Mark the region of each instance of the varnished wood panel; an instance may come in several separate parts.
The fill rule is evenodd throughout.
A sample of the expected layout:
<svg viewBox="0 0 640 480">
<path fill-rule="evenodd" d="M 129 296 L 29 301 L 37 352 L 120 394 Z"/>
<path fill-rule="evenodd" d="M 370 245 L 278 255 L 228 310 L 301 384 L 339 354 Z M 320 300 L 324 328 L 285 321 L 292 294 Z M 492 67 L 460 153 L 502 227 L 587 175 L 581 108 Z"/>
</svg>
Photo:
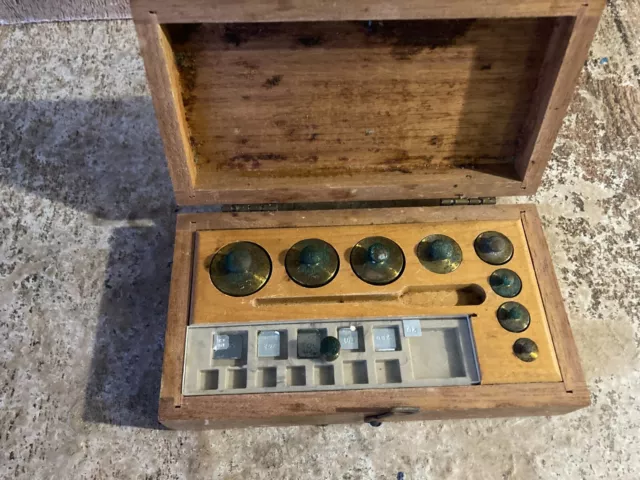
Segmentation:
<svg viewBox="0 0 640 480">
<path fill-rule="evenodd" d="M 190 146 L 188 128 L 185 117 L 184 108 L 174 54 L 164 29 L 158 24 L 155 15 L 150 15 L 150 22 L 136 23 L 136 27 L 147 76 L 156 114 L 168 161 L 169 170 L 177 196 L 184 194 L 191 194 L 195 182 L 196 168 L 193 157 L 193 151 Z"/>
<path fill-rule="evenodd" d="M 583 0 L 535 0 L 525 1 L 503 0 L 487 0 L 483 1 L 471 0 L 404 0 L 391 2 L 383 0 L 354 0 L 347 2 L 337 2 L 331 0 L 238 0 L 223 2 L 213 2 L 209 0 L 132 0 L 131 5 L 134 18 L 143 20 L 150 11 L 155 12 L 163 23 L 230 22 L 318 21 L 341 20 L 380 20 L 434 18 L 440 19 L 459 18 L 516 17 L 537 17 L 575 15 L 581 6 L 600 3 L 594 0 L 588 3 Z"/>
<path fill-rule="evenodd" d="M 233 428 L 255 426 L 273 426 L 363 422 L 367 415 L 381 413 L 393 407 L 419 407 L 421 412 L 414 415 L 390 417 L 385 421 L 449 419 L 564 414 L 589 405 L 589 393 L 584 387 L 570 393 L 564 390 L 562 383 L 540 383 L 536 384 L 502 385 L 486 385 L 455 387 L 395 389 L 367 391 L 321 392 L 281 394 L 187 397 L 179 410 L 170 403 L 161 401 L 160 406 L 161 422 L 172 428 L 188 429 Z"/>
<path fill-rule="evenodd" d="M 534 101 L 522 136 L 523 142 L 516 161 L 516 168 L 525 189 L 538 188 L 551 154 L 558 133 L 572 97 L 577 81 L 601 16 L 604 3 L 599 1 L 588 7 L 583 7 L 576 18 L 557 20 L 542 70 L 544 74 L 540 79 L 534 95 Z"/>
<path fill-rule="evenodd" d="M 443 173 L 452 168 L 489 173 L 497 177 L 513 175 L 517 139 L 528 111 L 553 22 L 547 19 L 512 20 L 400 22 L 366 24 L 354 22 L 174 26 L 170 30 L 183 85 L 186 112 L 198 170 L 196 189 L 207 189 L 212 187 L 254 189 L 267 182 L 271 188 L 292 187 L 298 183 L 337 183 L 364 185 L 368 183 L 404 184 L 417 181 L 415 175 Z"/>
<path fill-rule="evenodd" d="M 523 207 L 522 220 L 530 251 L 532 260 L 541 294 L 543 299 L 547 317 L 554 321 L 549 321 L 550 329 L 565 386 L 568 391 L 580 388 L 584 383 L 584 377 L 573 336 L 552 262 L 548 252 L 548 247 L 542 227 L 541 221 L 534 206 L 528 205 Z"/>
<path fill-rule="evenodd" d="M 165 398 L 171 398 L 175 404 L 180 405 L 182 396 L 181 391 L 184 356 L 184 345 L 189 315 L 193 250 L 194 245 L 192 232 L 178 228 L 176 232 L 170 292 L 167 324 L 165 337 L 163 367 L 160 397 Z"/>
</svg>

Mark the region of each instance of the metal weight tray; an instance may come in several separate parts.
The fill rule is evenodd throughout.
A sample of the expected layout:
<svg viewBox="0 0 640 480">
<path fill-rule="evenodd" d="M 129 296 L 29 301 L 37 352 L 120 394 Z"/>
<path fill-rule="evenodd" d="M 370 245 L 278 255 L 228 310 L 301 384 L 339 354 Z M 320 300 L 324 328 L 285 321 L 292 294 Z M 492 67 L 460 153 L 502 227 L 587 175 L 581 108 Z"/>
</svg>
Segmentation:
<svg viewBox="0 0 640 480">
<path fill-rule="evenodd" d="M 480 373 L 469 315 L 448 317 L 365 318 L 354 320 L 327 320 L 250 324 L 198 325 L 189 326 L 187 330 L 182 391 L 184 395 L 203 395 L 412 387 L 463 385 L 480 384 Z M 327 361 L 320 355 L 320 342 L 326 335 L 339 339 L 342 348 L 336 361 Z"/>
</svg>

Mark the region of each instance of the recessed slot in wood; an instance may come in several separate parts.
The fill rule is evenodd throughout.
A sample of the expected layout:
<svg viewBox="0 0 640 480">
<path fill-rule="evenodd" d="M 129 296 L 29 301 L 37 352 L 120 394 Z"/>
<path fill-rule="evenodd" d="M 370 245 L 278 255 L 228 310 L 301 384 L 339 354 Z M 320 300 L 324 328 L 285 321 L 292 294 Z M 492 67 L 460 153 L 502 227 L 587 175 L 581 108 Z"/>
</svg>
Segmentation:
<svg viewBox="0 0 640 480">
<path fill-rule="evenodd" d="M 402 383 L 402 378 L 399 360 L 388 360 L 376 361 L 376 369 L 377 383 L 379 384 Z"/>
<path fill-rule="evenodd" d="M 227 379 L 226 386 L 227 389 L 242 389 L 247 387 L 247 369 L 227 369 L 226 375 Z"/>
<path fill-rule="evenodd" d="M 290 386 L 302 386 L 306 385 L 306 381 L 305 366 L 293 366 L 291 367 L 287 367 L 286 376 L 286 384 Z"/>
<path fill-rule="evenodd" d="M 352 361 L 350 362 L 344 362 L 343 367 L 343 375 L 345 384 L 367 384 L 368 382 L 367 361 Z"/>
<path fill-rule="evenodd" d="M 278 297 L 259 298 L 253 299 L 253 304 L 257 307 L 265 307 L 295 304 L 338 304 L 368 302 L 399 302 L 409 305 L 442 306 L 455 306 L 478 305 L 482 304 L 486 298 L 485 290 L 477 284 L 455 285 L 412 287 L 408 287 L 399 292 L 379 294 L 358 294 L 350 295 Z"/>
<path fill-rule="evenodd" d="M 412 337 L 408 338 L 413 370 L 415 379 L 431 379 L 461 377 L 466 375 L 463 355 L 461 349 L 458 329 L 452 328 L 429 329 L 424 328 L 420 337 Z"/>
<path fill-rule="evenodd" d="M 219 383 L 219 370 L 201 370 L 200 373 L 200 390 L 214 390 L 218 389 Z"/>
<path fill-rule="evenodd" d="M 277 383 L 277 367 L 267 367 L 265 368 L 259 368 L 257 371 L 257 387 L 276 387 Z"/>
<path fill-rule="evenodd" d="M 314 367 L 314 380 L 315 384 L 320 385 L 335 385 L 334 366 L 332 365 L 326 365 L 324 366 L 318 366 Z"/>
</svg>

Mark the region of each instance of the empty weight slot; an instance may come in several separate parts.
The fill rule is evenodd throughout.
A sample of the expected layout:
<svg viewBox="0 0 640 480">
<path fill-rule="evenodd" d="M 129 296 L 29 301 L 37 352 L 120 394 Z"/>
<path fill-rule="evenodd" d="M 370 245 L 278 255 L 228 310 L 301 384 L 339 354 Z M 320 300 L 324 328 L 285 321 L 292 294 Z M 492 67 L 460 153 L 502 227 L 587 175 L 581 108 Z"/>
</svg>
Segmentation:
<svg viewBox="0 0 640 480">
<path fill-rule="evenodd" d="M 314 375 L 315 385 L 335 385 L 334 369 L 333 365 L 328 365 L 326 366 L 317 366 L 313 369 L 315 370 Z"/>
<path fill-rule="evenodd" d="M 257 387 L 275 387 L 277 384 L 277 367 L 267 367 L 258 369 L 257 374 Z"/>
<path fill-rule="evenodd" d="M 227 376 L 226 389 L 241 389 L 246 388 L 247 384 L 247 369 L 227 369 Z"/>
<path fill-rule="evenodd" d="M 219 381 L 219 370 L 201 370 L 200 373 L 200 390 L 214 390 L 218 389 Z"/>
<path fill-rule="evenodd" d="M 287 367 L 286 382 L 288 386 L 302 386 L 306 385 L 306 381 L 305 366 L 294 366 L 292 367 Z"/>
<path fill-rule="evenodd" d="M 366 361 L 354 361 L 350 362 L 344 362 L 344 370 L 343 368 L 344 376 L 344 381 L 346 385 L 353 384 L 364 384 L 368 383 L 367 365 Z"/>
<path fill-rule="evenodd" d="M 412 365 L 415 379 L 438 379 L 462 377 L 466 376 L 464 359 L 460 344 L 459 332 L 457 328 L 444 328 L 430 329 L 422 329 L 422 336 L 409 338 L 409 348 L 411 352 Z"/>
<path fill-rule="evenodd" d="M 376 361 L 376 370 L 377 382 L 378 384 L 401 383 L 402 379 L 399 360 L 394 360 Z"/>
</svg>

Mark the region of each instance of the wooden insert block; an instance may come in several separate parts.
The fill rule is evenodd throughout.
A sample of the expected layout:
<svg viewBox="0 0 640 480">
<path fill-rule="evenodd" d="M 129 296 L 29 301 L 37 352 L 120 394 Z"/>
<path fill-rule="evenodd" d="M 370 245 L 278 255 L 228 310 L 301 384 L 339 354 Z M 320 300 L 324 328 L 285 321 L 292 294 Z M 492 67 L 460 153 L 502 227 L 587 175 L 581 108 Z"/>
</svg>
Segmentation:
<svg viewBox="0 0 640 480">
<path fill-rule="evenodd" d="M 471 314 L 483 384 L 505 383 L 560 382 L 561 378 L 521 219 L 500 221 L 445 222 L 426 224 L 414 224 L 198 231 L 196 239 L 190 324 L 211 324 L 388 317 Z M 224 294 L 213 285 L 208 272 L 212 257 L 222 247 L 235 241 L 249 241 L 257 243 L 267 251 L 272 261 L 272 274 L 266 285 L 255 294 L 244 297 L 234 297 Z M 398 280 L 388 285 L 376 286 L 364 282 L 355 275 L 349 261 L 351 249 L 359 240 L 370 236 L 384 236 L 396 242 L 403 250 L 406 262 L 404 271 Z M 290 280 L 284 265 L 284 258 L 289 248 L 299 240 L 317 238 L 328 241 L 340 255 L 340 268 L 334 279 L 321 288 L 305 288 Z M 444 234 L 455 240 L 461 246 L 463 259 L 459 268 L 449 274 L 438 274 L 429 271 L 421 264 L 416 254 L 416 247 L 422 238 L 434 234 Z M 491 265 L 479 259 L 474 249 L 474 239 L 485 231 L 498 231 L 507 236 L 514 245 L 514 257 L 504 266 Z M 531 325 L 523 333 L 512 333 L 502 328 L 496 317 L 497 309 L 508 300 L 523 304 L 531 316 Z M 514 298 L 498 297 L 489 284 L 489 275 L 499 268 L 508 268 L 517 273 L 523 282 L 522 292 Z M 520 337 L 532 338 L 540 349 L 539 358 L 530 364 L 517 359 L 512 352 L 512 344 Z"/>
</svg>

